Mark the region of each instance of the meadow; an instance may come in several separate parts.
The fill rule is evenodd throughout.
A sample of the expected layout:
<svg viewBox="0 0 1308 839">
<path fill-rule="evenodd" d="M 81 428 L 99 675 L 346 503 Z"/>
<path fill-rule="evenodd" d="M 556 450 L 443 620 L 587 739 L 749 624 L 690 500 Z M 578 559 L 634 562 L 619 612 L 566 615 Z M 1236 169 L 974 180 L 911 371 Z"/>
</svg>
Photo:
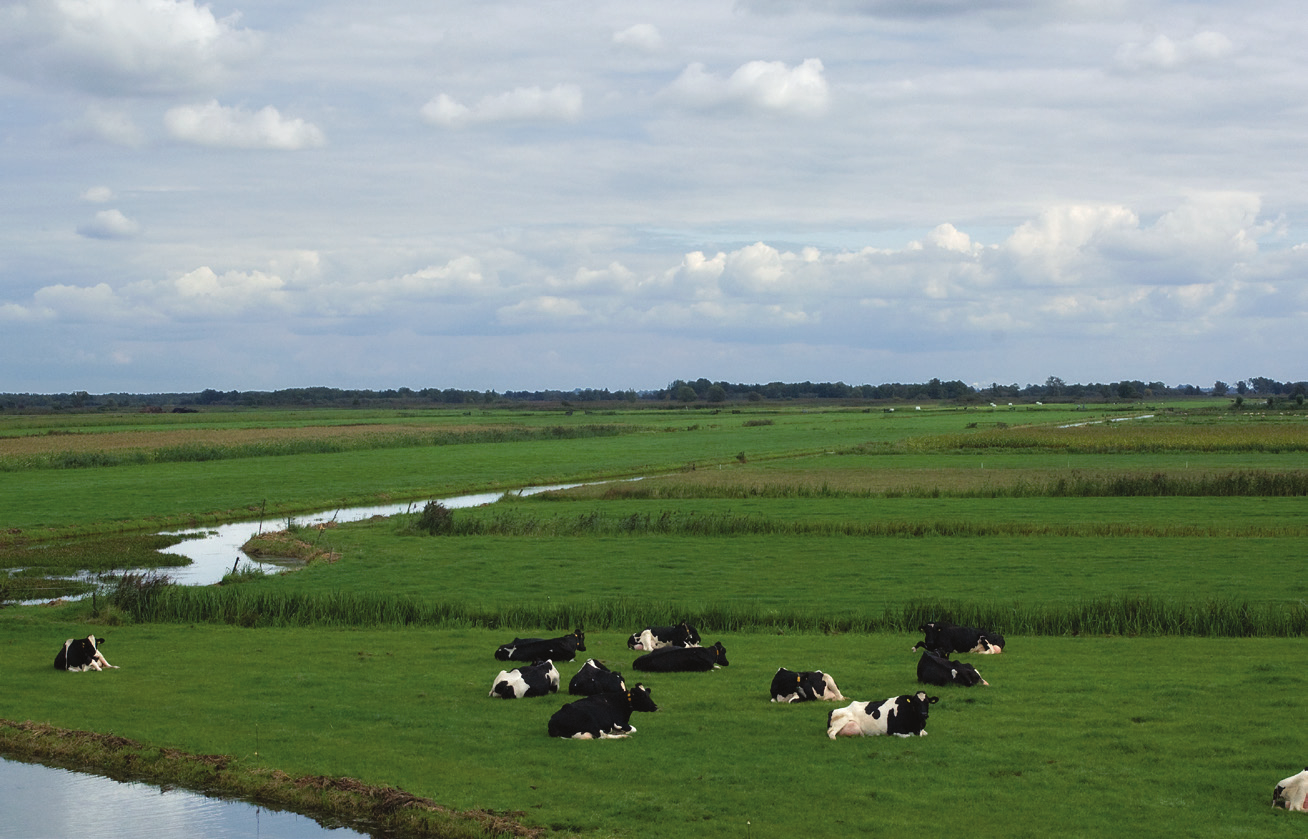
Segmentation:
<svg viewBox="0 0 1308 839">
<path fill-rule="evenodd" d="M 1308 477 L 1308 419 L 1301 413 L 1232 412 L 1225 403 L 1152 406 L 1033 406 L 1012 411 L 903 406 L 894 413 L 840 406 L 526 415 L 367 416 L 383 433 L 348 431 L 341 447 L 258 454 L 258 433 L 204 462 L 157 455 L 76 467 L 36 457 L 0 481 L 7 555 L 94 536 L 146 533 L 159 520 L 215 521 L 259 512 L 273 520 L 352 499 L 418 499 L 457 491 L 624 478 L 432 517 L 414 513 L 319 532 L 336 559 L 280 575 L 243 574 L 217 587 L 188 588 L 132 583 L 91 603 L 0 609 L 0 639 L 10 683 L 0 700 L 0 717 L 112 733 L 156 746 L 230 756 L 234 765 L 384 783 L 463 810 L 489 807 L 547 835 L 694 837 L 968 832 L 977 836 L 1286 835 L 1303 829 L 1302 817 L 1269 809 L 1270 787 L 1308 762 L 1293 732 L 1304 681 L 1296 656 L 1308 647 L 1308 588 L 1293 572 L 1308 524 L 1301 515 Z M 851 699 L 872 700 L 915 690 L 917 623 L 943 615 L 990 624 L 1009 637 L 1003 656 L 970 656 L 991 687 L 937 689 L 926 738 L 828 741 L 825 703 L 781 707 L 766 701 L 775 668 L 827 670 Z M 558 634 L 585 625 L 589 651 L 559 668 L 565 681 L 591 655 L 651 687 L 661 712 L 636 716 L 633 738 L 596 744 L 550 740 L 544 723 L 565 699 L 489 700 L 494 648 L 516 636 Z M 626 633 L 685 617 L 727 648 L 731 666 L 706 674 L 636 674 Z M 60 675 L 48 666 L 60 639 L 95 631 L 119 671 Z M 331 439 L 350 416 L 270 415 L 267 429 L 299 427 L 295 440 Z M 207 434 L 260 427 L 257 412 L 182 417 Z M 162 435 L 132 450 L 172 452 L 180 430 L 152 417 Z M 77 435 L 119 434 L 128 421 L 88 419 Z M 27 417 L 12 439 L 49 436 Z"/>
</svg>

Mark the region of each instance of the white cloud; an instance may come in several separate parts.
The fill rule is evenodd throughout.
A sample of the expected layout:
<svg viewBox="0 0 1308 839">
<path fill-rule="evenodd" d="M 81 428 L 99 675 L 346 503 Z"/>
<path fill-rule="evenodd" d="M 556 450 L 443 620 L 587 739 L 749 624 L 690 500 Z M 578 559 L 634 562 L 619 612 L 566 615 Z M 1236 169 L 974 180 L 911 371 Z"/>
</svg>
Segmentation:
<svg viewBox="0 0 1308 839">
<path fill-rule="evenodd" d="M 422 118 L 430 124 L 448 128 L 462 127 L 466 125 L 512 121 L 551 121 L 572 122 L 580 118 L 583 106 L 583 96 L 579 86 L 568 84 L 559 84 L 547 90 L 536 86 L 516 88 L 504 93 L 484 97 L 471 107 L 466 106 L 444 93 L 433 98 L 421 110 Z"/>
<path fill-rule="evenodd" d="M 797 113 L 806 115 L 819 114 L 826 110 L 829 98 L 829 89 L 821 59 L 811 58 L 792 68 L 779 61 L 752 61 L 743 65 L 725 79 L 707 71 L 702 63 L 691 63 L 664 92 L 665 97 L 684 106 L 708 109 L 730 104 L 765 111 Z"/>
<path fill-rule="evenodd" d="M 661 51 L 664 45 L 662 37 L 657 27 L 648 23 L 641 23 L 613 33 L 612 41 L 616 45 L 639 52 L 651 54 Z"/>
<path fill-rule="evenodd" d="M 82 195 L 83 200 L 94 203 L 105 203 L 113 199 L 113 192 L 108 186 L 98 185 L 87 189 Z"/>
<path fill-rule="evenodd" d="M 1226 36 L 1217 32 L 1205 31 L 1180 41 L 1174 40 L 1166 35 L 1159 34 L 1147 43 L 1129 42 L 1119 47 L 1115 59 L 1118 66 L 1128 70 L 1175 70 L 1191 64 L 1221 60 L 1233 52 L 1234 46 Z"/>
<path fill-rule="evenodd" d="M 197 6 L 193 0 L 32 0 L 7 4 L 0 12 L 0 67 L 9 74 L 47 85 L 52 79 L 77 89 L 116 94 L 155 94 L 192 90 L 213 84 L 256 52 L 261 38 L 255 33 L 238 27 L 236 17 L 217 19 L 207 5 Z"/>
<path fill-rule="evenodd" d="M 215 99 L 206 104 L 172 108 L 165 114 L 164 123 L 170 135 L 176 139 L 204 146 L 249 149 L 298 150 L 325 145 L 325 137 L 318 127 L 299 118 L 285 119 L 275 108 L 268 106 L 253 113 L 240 108 L 222 106 Z"/>
<path fill-rule="evenodd" d="M 96 138 L 113 144 L 136 149 L 146 142 L 146 135 L 136 124 L 129 114 L 123 111 L 111 109 L 98 104 L 92 106 L 86 111 L 81 124 L 85 132 Z"/>
<path fill-rule="evenodd" d="M 136 236 L 140 231 L 140 225 L 135 221 L 127 217 L 120 211 L 115 208 L 98 212 L 92 220 L 78 227 L 77 232 L 84 237 L 100 239 L 124 239 Z"/>
</svg>

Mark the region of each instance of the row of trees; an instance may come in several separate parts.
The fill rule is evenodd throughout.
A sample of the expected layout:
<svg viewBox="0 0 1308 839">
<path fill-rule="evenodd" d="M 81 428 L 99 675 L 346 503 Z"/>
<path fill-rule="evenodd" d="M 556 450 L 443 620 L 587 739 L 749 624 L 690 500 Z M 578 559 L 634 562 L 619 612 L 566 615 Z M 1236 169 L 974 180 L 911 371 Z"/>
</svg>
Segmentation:
<svg viewBox="0 0 1308 839">
<path fill-rule="evenodd" d="M 272 391 L 218 391 L 143 394 L 115 393 L 92 395 L 85 391 L 51 394 L 0 394 L 0 411 L 93 410 L 185 410 L 208 406 L 243 407 L 386 407 L 446 405 L 481 406 L 529 403 L 560 405 L 607 403 L 671 403 L 675 404 L 807 400 L 915 400 L 965 403 L 1006 400 L 1081 402 L 1135 400 L 1162 397 L 1213 395 L 1217 396 L 1301 398 L 1308 394 L 1308 382 L 1282 382 L 1260 376 L 1229 384 L 1219 380 L 1209 388 L 1134 380 L 1109 383 L 1070 384 L 1052 375 L 1042 385 L 992 384 L 984 386 L 934 378 L 924 383 L 895 383 L 851 385 L 841 382 L 814 382 L 751 384 L 677 379 L 661 389 L 648 391 L 595 389 L 520 391 L 505 392 L 431 388 L 372 390 L 323 387 L 295 388 Z"/>
</svg>

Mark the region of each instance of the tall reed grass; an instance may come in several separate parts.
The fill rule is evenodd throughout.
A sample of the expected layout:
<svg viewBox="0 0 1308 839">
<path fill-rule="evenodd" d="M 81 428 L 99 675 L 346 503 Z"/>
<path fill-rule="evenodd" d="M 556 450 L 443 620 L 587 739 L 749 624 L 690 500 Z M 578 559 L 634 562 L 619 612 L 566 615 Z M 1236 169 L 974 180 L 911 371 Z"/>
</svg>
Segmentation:
<svg viewBox="0 0 1308 839">
<path fill-rule="evenodd" d="M 270 438 L 251 442 L 231 443 L 200 442 L 122 450 L 105 449 L 69 450 L 0 456 L 0 473 L 38 469 L 76 469 L 181 462 L 190 462 L 312 454 L 326 454 L 367 450 L 475 444 L 580 439 L 617 436 L 644 431 L 641 427 L 619 424 L 588 424 L 575 426 L 528 427 L 524 426 L 500 426 L 454 431 L 399 432 L 359 436 L 332 435 L 329 429 L 322 437 Z"/>
<path fill-rule="evenodd" d="M 538 516 L 511 508 L 485 516 L 451 517 L 441 531 L 424 531 L 410 514 L 398 527 L 403 533 L 447 536 L 594 537 L 666 535 L 693 537 L 773 536 L 864 537 L 1041 537 L 1045 536 L 1144 537 L 1281 537 L 1308 536 L 1308 523 L 1284 525 L 1253 524 L 1240 526 L 1197 524 L 1165 524 L 1146 522 L 1039 522 L 968 520 L 855 520 L 819 521 L 740 514 L 671 511 L 614 516 L 593 510 L 574 516 Z"/>
<path fill-rule="evenodd" d="M 122 585 L 111 596 L 111 603 L 136 622 L 209 623 L 257 627 L 359 627 L 524 628 L 618 630 L 626 632 L 670 616 L 688 620 L 703 632 L 915 633 L 925 622 L 944 619 L 1018 636 L 1115 636 L 1299 637 L 1308 635 L 1308 603 L 1257 603 L 1224 599 L 1184 600 L 1142 596 L 1115 596 L 1065 603 L 1032 604 L 921 599 L 858 614 L 823 614 L 810 610 L 774 610 L 754 606 L 654 599 L 624 598 L 564 603 L 519 602 L 486 606 L 453 601 L 426 601 L 401 595 L 342 591 L 316 594 L 263 591 L 256 585 L 229 585 L 200 588 L 158 584 L 147 579 Z"/>
</svg>

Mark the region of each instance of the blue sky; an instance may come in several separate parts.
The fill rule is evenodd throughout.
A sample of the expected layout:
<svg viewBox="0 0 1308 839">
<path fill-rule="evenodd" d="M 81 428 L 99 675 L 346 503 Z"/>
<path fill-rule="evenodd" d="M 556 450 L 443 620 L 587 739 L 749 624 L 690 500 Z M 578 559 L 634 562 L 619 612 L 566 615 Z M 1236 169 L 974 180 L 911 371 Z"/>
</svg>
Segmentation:
<svg viewBox="0 0 1308 839">
<path fill-rule="evenodd" d="M 880 382 L 955 379 L 982 384 L 1153 380 L 1204 385 L 1256 376 L 1303 380 L 1308 302 L 1308 12 L 1291 0 L 1224 3 L 1163 0 L 742 0 L 738 2 L 368 2 L 273 0 L 252 4 L 154 0 L 20 0 L 0 3 L 0 392 L 255 390 L 305 386 L 499 389 L 658 388 L 675 379 Z"/>
</svg>

